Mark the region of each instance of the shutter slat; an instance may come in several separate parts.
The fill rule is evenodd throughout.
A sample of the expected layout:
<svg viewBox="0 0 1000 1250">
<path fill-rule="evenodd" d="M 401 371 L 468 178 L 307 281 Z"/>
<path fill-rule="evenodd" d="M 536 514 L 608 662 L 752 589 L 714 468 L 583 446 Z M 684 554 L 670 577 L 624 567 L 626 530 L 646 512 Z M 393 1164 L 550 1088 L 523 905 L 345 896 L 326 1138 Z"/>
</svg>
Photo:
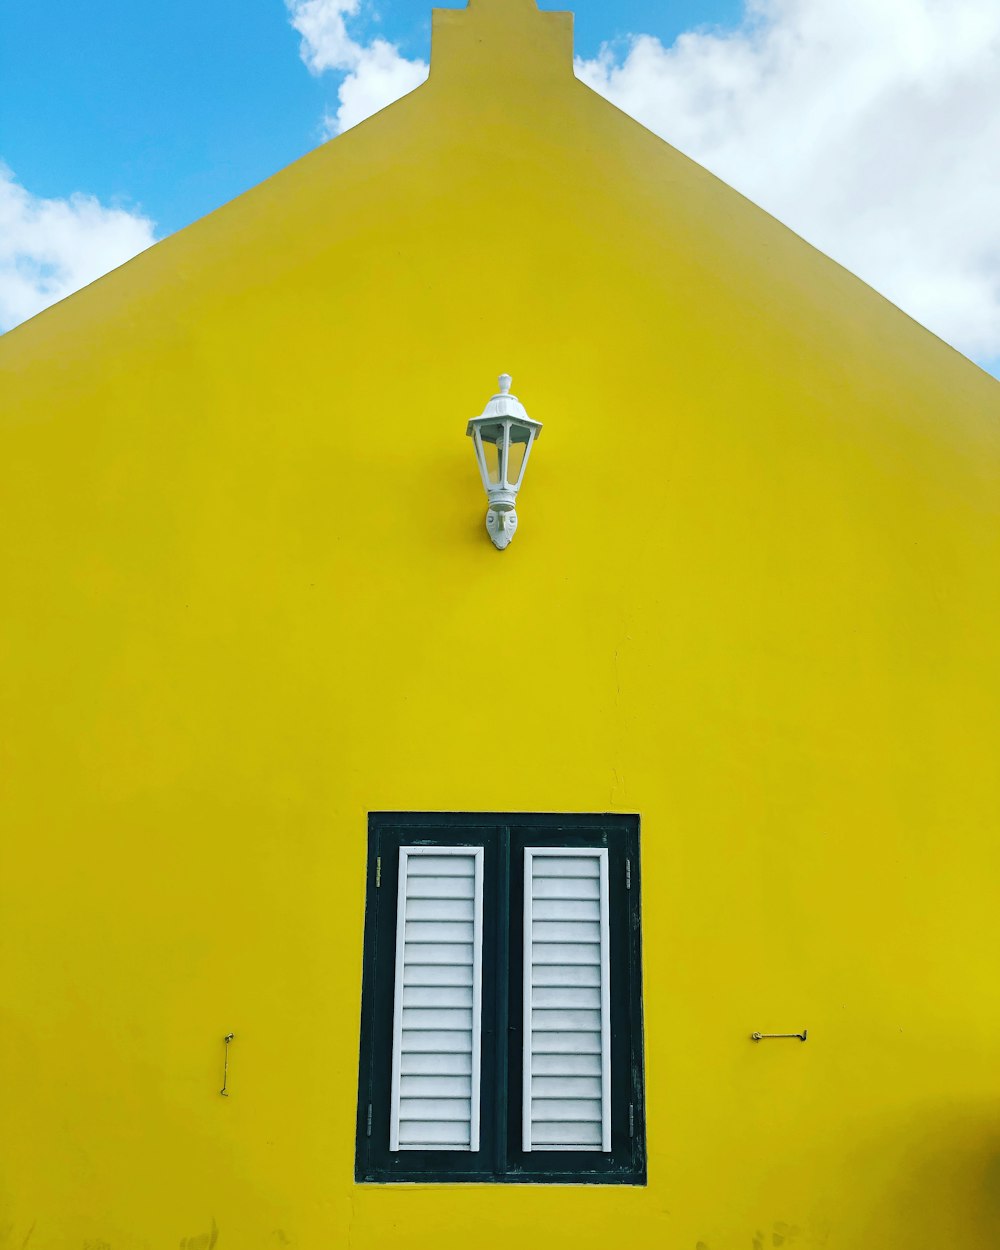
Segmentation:
<svg viewBox="0 0 1000 1250">
<path fill-rule="evenodd" d="M 469 1098 L 426 1098 L 402 1097 L 400 1101 L 400 1118 L 401 1124 L 406 1121 L 440 1122 L 461 1121 L 467 1135 L 470 1115 Z M 566 1114 L 566 1120 L 574 1117 Z"/>
<path fill-rule="evenodd" d="M 533 963 L 537 966 L 548 964 L 562 966 L 569 964 L 599 965 L 601 961 L 601 943 L 532 943 L 533 948 L 532 955 Z"/>
<path fill-rule="evenodd" d="M 399 1143 L 394 1149 L 443 1148 L 449 1145 L 453 1148 L 470 1149 L 470 1140 L 468 1122 L 414 1120 L 399 1123 Z"/>
<path fill-rule="evenodd" d="M 566 879 L 551 878 L 536 880 L 534 897 L 541 900 L 556 899 L 565 899 L 573 901 L 600 900 L 600 881 L 596 879 Z"/>
<path fill-rule="evenodd" d="M 533 990 L 533 1002 L 534 1010 L 557 1007 L 601 1009 L 601 998 L 599 986 L 589 987 L 561 986 L 540 986 L 536 984 Z"/>
<path fill-rule="evenodd" d="M 601 970 L 599 966 L 591 966 L 581 965 L 570 967 L 558 965 L 554 966 L 534 965 L 532 969 L 532 985 L 537 986 L 558 986 L 562 987 L 581 986 L 596 987 L 600 990 L 601 980 Z"/>
<path fill-rule="evenodd" d="M 539 1007 L 536 1002 L 533 1009 L 532 1028 L 535 1032 L 550 1031 L 576 1031 L 599 1034 L 601 1027 L 601 1010 L 572 1010 L 563 1008 Z"/>
<path fill-rule="evenodd" d="M 444 855 L 430 851 L 425 848 L 414 848 L 400 848 L 408 851 L 410 860 L 409 875 L 413 877 L 460 877 L 472 880 L 475 876 L 471 855 L 466 853 L 470 848 L 454 848 L 461 853 Z M 433 848 L 439 852 L 442 848 Z"/>
<path fill-rule="evenodd" d="M 526 848 L 524 896 L 524 1032 L 522 1142 L 524 1151 L 552 1149 L 610 1151 L 610 1036 L 608 878 L 606 849 Z"/>
<path fill-rule="evenodd" d="M 472 985 L 449 986 L 426 984 L 404 984 L 402 999 L 403 1008 L 417 1007 L 438 1008 L 467 1007 L 471 1009 L 472 1003 Z M 582 1003 L 572 1003 L 571 1005 L 590 1005 Z"/>
<path fill-rule="evenodd" d="M 432 1007 L 409 1007 L 404 1005 L 402 1012 L 402 1025 L 404 1032 L 410 1030 L 454 1030 L 471 1033 L 472 1021 L 472 1008 Z"/>
<path fill-rule="evenodd" d="M 591 1148 L 601 1150 L 601 1122 L 590 1124 L 570 1121 L 568 1122 L 546 1122 L 533 1127 L 533 1144 L 536 1148 L 547 1144 L 560 1146 L 565 1149 Z"/>
<path fill-rule="evenodd" d="M 480 1048 L 481 1042 L 483 849 L 475 847 L 401 847 L 399 853 L 392 1070 L 390 1105 L 390 1150 L 442 1149 L 474 1151 L 479 1149 Z"/>
<path fill-rule="evenodd" d="M 585 1099 L 566 1097 L 544 1099 L 532 1098 L 532 1114 L 533 1126 L 543 1123 L 561 1121 L 599 1124 L 601 1117 L 601 1098 Z"/>
<path fill-rule="evenodd" d="M 424 920 L 413 921 L 407 918 L 405 929 L 405 939 L 407 943 L 472 944 L 474 927 L 472 921 L 448 920 L 438 920 L 434 921 Z"/>
<path fill-rule="evenodd" d="M 533 902 L 533 921 L 590 920 L 600 922 L 600 903 L 596 895 L 593 899 L 574 899 L 564 898 L 552 899 L 536 897 Z"/>
<path fill-rule="evenodd" d="M 447 1052 L 411 1052 L 401 1056 L 401 1075 L 431 1074 L 436 1075 L 472 1075 L 471 1051 L 459 1054 Z"/>
<path fill-rule="evenodd" d="M 419 1098 L 440 1097 L 451 1097 L 468 1099 L 471 1095 L 471 1080 L 469 1076 L 455 1075 L 405 1075 L 401 1077 L 400 1088 L 401 1099 L 409 1097 Z M 544 1089 L 539 1092 L 537 1080 L 535 1093 L 545 1093 Z M 581 1088 L 581 1095 L 589 1092 Z"/>
<path fill-rule="evenodd" d="M 407 902 L 406 914 L 408 921 L 428 920 L 432 921 L 453 920 L 465 920 L 471 923 L 474 918 L 474 901 L 472 897 L 464 898 L 415 896 L 410 892 Z"/>
<path fill-rule="evenodd" d="M 432 1053 L 447 1052 L 472 1054 L 472 1039 L 467 1031 L 459 1030 L 450 1031 L 430 1030 L 401 1030 L 401 1039 L 403 1050 L 410 1053 Z"/>
<path fill-rule="evenodd" d="M 583 856 L 553 855 L 546 856 L 539 864 L 535 873 L 536 880 L 555 878 L 562 880 L 573 878 L 600 878 L 599 858 L 595 853 Z"/>
<path fill-rule="evenodd" d="M 583 1075 L 601 1075 L 601 1054 L 589 1055 L 570 1055 L 557 1053 L 549 1054 L 535 1052 L 532 1059 L 532 1072 L 538 1076 L 576 1077 Z"/>
<path fill-rule="evenodd" d="M 465 877 L 456 877 L 426 876 L 408 878 L 408 896 L 411 900 L 420 899 L 442 899 L 446 900 L 463 899 L 475 899 L 475 882 L 473 878 Z"/>
<path fill-rule="evenodd" d="M 530 1033 L 532 1050 L 539 1054 L 563 1054 L 570 1055 L 593 1054 L 601 1055 L 602 1051 L 600 1034 L 591 1032 L 550 1032 L 533 1028 Z"/>
<path fill-rule="evenodd" d="M 450 966 L 473 965 L 473 947 L 472 943 L 452 944 L 443 944 L 421 943 L 415 945 L 411 952 L 413 959 L 421 963 L 434 964 L 445 964 Z"/>
<path fill-rule="evenodd" d="M 532 927 L 532 941 L 537 942 L 600 943 L 600 925 L 599 920 L 534 921 Z"/>
<path fill-rule="evenodd" d="M 455 966 L 447 964 L 427 964 L 419 962 L 425 949 L 416 947 L 412 953 L 416 957 L 412 962 L 408 961 L 404 968 L 404 987 L 465 986 L 471 988 L 468 973 L 466 966 Z"/>
<path fill-rule="evenodd" d="M 557 1096 L 561 1098 L 570 1097 L 595 1098 L 600 1099 L 602 1091 L 599 1075 L 576 1077 L 565 1074 L 555 1077 L 533 1075 L 532 1080 L 532 1095 L 533 1099 Z"/>
</svg>

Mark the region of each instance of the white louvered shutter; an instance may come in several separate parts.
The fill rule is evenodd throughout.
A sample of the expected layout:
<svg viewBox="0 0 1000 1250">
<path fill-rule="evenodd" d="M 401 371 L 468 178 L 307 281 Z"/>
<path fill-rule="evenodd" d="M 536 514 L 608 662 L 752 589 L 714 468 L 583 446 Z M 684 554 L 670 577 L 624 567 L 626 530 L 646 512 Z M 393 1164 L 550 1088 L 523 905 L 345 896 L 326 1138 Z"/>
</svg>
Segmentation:
<svg viewBox="0 0 1000 1250">
<path fill-rule="evenodd" d="M 611 1152 L 611 1065 L 608 894 L 608 858 L 606 849 L 558 848 L 546 847 L 525 849 L 524 920 L 523 1150 L 571 1150 Z"/>
<path fill-rule="evenodd" d="M 482 971 L 483 847 L 400 847 L 399 861 L 390 1127 L 390 1150 L 479 1150 Z"/>
</svg>

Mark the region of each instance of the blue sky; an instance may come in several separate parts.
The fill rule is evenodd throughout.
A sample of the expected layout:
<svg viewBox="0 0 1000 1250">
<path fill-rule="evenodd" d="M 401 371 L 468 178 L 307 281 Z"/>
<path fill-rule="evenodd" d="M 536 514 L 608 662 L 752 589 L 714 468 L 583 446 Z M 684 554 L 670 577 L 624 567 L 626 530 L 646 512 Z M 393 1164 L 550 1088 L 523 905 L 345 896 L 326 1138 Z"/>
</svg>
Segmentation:
<svg viewBox="0 0 1000 1250">
<path fill-rule="evenodd" d="M 158 234 L 170 233 L 216 207 L 308 151 L 321 138 L 321 118 L 336 105 L 337 75 L 310 75 L 299 58 L 299 40 L 282 0 L 173 0 L 136 4 L 134 0 L 9 0 L 0 9 L 0 157 L 36 196 L 61 197 L 83 189 L 105 202 L 139 208 L 156 222 Z M 595 56 L 602 42 L 638 31 L 649 31 L 668 43 L 684 30 L 704 23 L 737 22 L 742 5 L 732 0 L 656 4 L 653 0 L 583 0 L 575 6 L 577 53 Z M 405 57 L 429 59 L 431 4 L 418 0 L 381 3 L 378 17 L 362 14 L 350 27 L 360 40 L 377 32 L 397 44 Z M 565 4 L 543 3 L 542 8 L 562 9 Z"/>
<path fill-rule="evenodd" d="M 1000 0 L 605 0 L 579 0 L 575 7 L 577 74 L 592 87 L 755 201 L 973 359 L 1000 376 Z M 0 6 L 0 331 L 5 330 L 272 174 L 339 130 L 355 123 L 421 81 L 429 54 L 431 4 L 425 0 L 83 0 L 5 0 Z"/>
</svg>

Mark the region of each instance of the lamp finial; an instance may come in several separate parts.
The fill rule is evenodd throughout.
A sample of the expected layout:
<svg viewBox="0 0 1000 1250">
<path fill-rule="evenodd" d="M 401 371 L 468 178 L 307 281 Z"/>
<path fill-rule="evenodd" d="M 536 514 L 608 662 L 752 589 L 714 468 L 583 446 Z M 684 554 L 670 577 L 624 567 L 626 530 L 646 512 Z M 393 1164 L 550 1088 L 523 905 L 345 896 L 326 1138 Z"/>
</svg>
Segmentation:
<svg viewBox="0 0 1000 1250">
<path fill-rule="evenodd" d="M 509 393 L 512 380 L 511 374 L 504 373 L 499 376 L 500 393 L 505 395 Z"/>
</svg>

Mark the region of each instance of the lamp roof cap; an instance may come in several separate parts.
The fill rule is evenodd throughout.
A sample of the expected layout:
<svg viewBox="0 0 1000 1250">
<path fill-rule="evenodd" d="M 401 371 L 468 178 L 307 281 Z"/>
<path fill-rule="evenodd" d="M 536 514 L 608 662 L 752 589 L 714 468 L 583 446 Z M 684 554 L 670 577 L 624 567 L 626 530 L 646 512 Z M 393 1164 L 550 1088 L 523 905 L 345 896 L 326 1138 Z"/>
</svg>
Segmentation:
<svg viewBox="0 0 1000 1250">
<path fill-rule="evenodd" d="M 481 415 L 470 420 L 467 433 L 471 434 L 474 426 L 493 420 L 502 419 L 513 420 L 532 428 L 538 433 L 541 429 L 543 424 L 530 418 L 521 402 L 510 391 L 512 378 L 510 374 L 504 373 L 499 376 L 499 391 L 490 398 Z"/>
</svg>

